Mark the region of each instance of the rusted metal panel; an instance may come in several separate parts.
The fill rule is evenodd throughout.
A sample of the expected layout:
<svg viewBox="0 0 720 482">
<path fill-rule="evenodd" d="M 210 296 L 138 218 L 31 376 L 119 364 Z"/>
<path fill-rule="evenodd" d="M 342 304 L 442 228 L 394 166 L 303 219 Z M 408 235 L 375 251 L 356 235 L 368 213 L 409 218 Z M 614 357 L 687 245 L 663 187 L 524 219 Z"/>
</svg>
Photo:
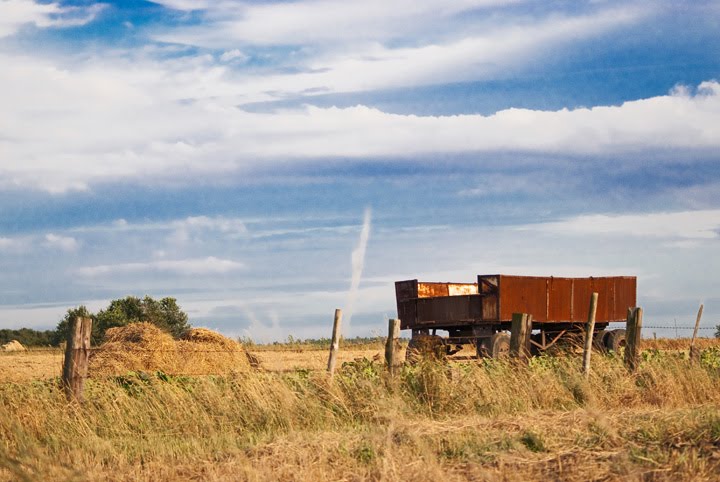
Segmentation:
<svg viewBox="0 0 720 482">
<path fill-rule="evenodd" d="M 417 325 L 436 325 L 468 324 L 482 321 L 482 310 L 481 299 L 479 295 L 467 295 L 451 296 L 432 298 L 419 298 L 417 301 Z"/>
<path fill-rule="evenodd" d="M 488 321 L 499 320 L 499 301 L 498 290 L 499 276 L 495 275 L 480 275 L 478 278 L 478 291 L 482 296 L 482 315 L 484 321 Z"/>
<path fill-rule="evenodd" d="M 500 298 L 499 303 L 500 319 L 504 321 L 508 321 L 512 319 L 512 313 L 529 313 L 533 315 L 533 319 L 538 322 L 547 321 L 547 277 L 531 277 L 500 275 L 498 288 Z"/>
<path fill-rule="evenodd" d="M 397 301 L 400 301 L 417 298 L 418 296 L 418 279 L 412 280 L 398 281 L 395 283 L 396 297 Z"/>
<path fill-rule="evenodd" d="M 424 298 L 465 295 L 472 294 L 477 294 L 477 284 L 475 283 L 432 282 L 419 282 L 417 285 L 417 298 Z"/>
<path fill-rule="evenodd" d="M 477 283 L 447 283 L 448 293 L 449 296 L 456 296 L 476 294 L 478 293 L 478 287 Z"/>
<path fill-rule="evenodd" d="M 437 297 L 448 296 L 448 289 L 446 283 L 428 283 L 422 282 L 418 284 L 418 298 L 424 298 Z"/>
<path fill-rule="evenodd" d="M 547 320 L 572 320 L 572 306 L 573 280 L 570 278 L 564 278 L 550 277 L 547 283 L 548 287 L 547 306 Z"/>
<path fill-rule="evenodd" d="M 583 323 L 587 321 L 591 292 L 598 292 L 599 296 L 596 318 L 596 322 L 624 321 L 628 307 L 636 305 L 636 277 L 563 278 L 553 277 L 533 277 L 498 275 L 499 321 L 509 321 L 516 312 L 531 313 L 535 322 L 574 322 Z"/>
<path fill-rule="evenodd" d="M 598 298 L 596 316 L 596 320 L 608 320 L 612 314 L 614 300 L 613 291 L 614 284 L 611 278 L 591 278 L 591 292 L 598 292 Z M 581 321 L 587 321 L 590 303 L 590 294 L 584 301 L 580 300 L 585 309 L 584 310 L 584 317 Z"/>
<path fill-rule="evenodd" d="M 416 319 L 416 301 L 418 294 L 418 280 L 411 280 L 399 281 L 395 283 L 398 317 L 401 321 L 401 329 L 411 329 Z"/>
<path fill-rule="evenodd" d="M 589 302 L 592 292 L 592 285 L 591 278 L 574 278 L 573 283 L 572 312 L 572 318 L 568 321 L 579 322 L 584 322 L 587 318 L 589 307 Z M 603 321 L 603 319 L 596 315 L 596 321 Z"/>
<path fill-rule="evenodd" d="M 398 301 L 397 305 L 398 307 L 398 317 L 401 321 L 401 329 L 407 329 L 412 328 L 416 321 L 417 317 L 417 298 L 414 299 Z"/>
<path fill-rule="evenodd" d="M 636 292 L 637 294 L 637 279 L 634 277 L 615 277 L 615 299 L 613 315 L 613 321 L 622 321 L 626 319 L 628 307 L 637 307 Z"/>
</svg>

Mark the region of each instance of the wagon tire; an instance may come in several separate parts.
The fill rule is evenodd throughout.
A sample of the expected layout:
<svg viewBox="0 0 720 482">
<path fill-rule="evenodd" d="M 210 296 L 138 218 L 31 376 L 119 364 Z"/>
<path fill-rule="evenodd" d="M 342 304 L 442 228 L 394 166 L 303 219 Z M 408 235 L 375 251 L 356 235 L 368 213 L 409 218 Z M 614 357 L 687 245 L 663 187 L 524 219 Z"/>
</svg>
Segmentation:
<svg viewBox="0 0 720 482">
<path fill-rule="evenodd" d="M 509 357 L 510 345 L 510 336 L 505 332 L 497 332 L 489 338 L 485 338 L 478 347 L 479 355 L 496 359 L 506 359 Z"/>
<path fill-rule="evenodd" d="M 626 341 L 626 330 L 622 329 L 617 329 L 608 332 L 605 337 L 605 346 L 607 350 L 612 352 L 619 353 L 620 349 L 625 347 Z"/>
<path fill-rule="evenodd" d="M 606 340 L 609 332 L 604 330 L 601 330 L 594 333 L 592 345 L 593 349 L 602 353 L 606 352 L 607 350 Z"/>
</svg>

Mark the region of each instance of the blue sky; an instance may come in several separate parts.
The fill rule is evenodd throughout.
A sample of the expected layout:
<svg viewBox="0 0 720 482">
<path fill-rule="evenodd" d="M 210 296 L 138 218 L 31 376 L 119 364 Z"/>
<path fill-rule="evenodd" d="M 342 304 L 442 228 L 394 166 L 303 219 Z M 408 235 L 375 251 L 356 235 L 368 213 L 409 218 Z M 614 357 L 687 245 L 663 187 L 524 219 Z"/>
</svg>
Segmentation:
<svg viewBox="0 0 720 482">
<path fill-rule="evenodd" d="M 175 296 L 195 324 L 264 341 L 288 337 L 326 336 L 335 307 L 353 311 L 345 335 L 383 334 L 386 318 L 395 316 L 393 281 L 401 279 L 472 281 L 477 274 L 494 273 L 570 276 L 637 275 L 648 324 L 691 324 L 699 303 L 705 303 L 704 327 L 720 323 L 720 35 L 719 2 L 440 0 L 342 2 L 328 1 L 237 2 L 232 0 L 68 1 L 0 0 L 0 327 L 52 328 L 68 308 L 84 303 L 95 311 L 126 295 Z M 355 299 L 348 293 L 365 219 L 367 240 Z"/>
</svg>

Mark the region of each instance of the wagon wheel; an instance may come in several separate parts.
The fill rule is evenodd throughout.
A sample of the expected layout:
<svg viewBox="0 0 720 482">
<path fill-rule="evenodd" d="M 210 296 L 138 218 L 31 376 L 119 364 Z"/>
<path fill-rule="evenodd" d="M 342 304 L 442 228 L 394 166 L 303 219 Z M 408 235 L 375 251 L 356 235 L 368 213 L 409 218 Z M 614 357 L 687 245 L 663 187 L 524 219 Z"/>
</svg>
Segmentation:
<svg viewBox="0 0 720 482">
<path fill-rule="evenodd" d="M 599 352 L 603 352 L 607 351 L 606 340 L 609 332 L 603 330 L 599 330 L 601 331 L 596 331 L 593 335 L 592 348 Z"/>
<path fill-rule="evenodd" d="M 447 350 L 441 337 L 436 335 L 420 335 L 410 338 L 406 352 L 406 361 L 412 363 L 416 363 L 422 359 L 428 359 L 441 360 L 445 358 Z"/>
<path fill-rule="evenodd" d="M 497 332 L 489 338 L 484 338 L 478 346 L 478 357 L 490 357 L 496 359 L 505 359 L 509 357 L 510 345 L 510 336 L 505 332 Z"/>
<path fill-rule="evenodd" d="M 605 339 L 605 346 L 608 351 L 612 351 L 618 353 L 620 349 L 625 347 L 626 341 L 626 330 L 622 329 L 618 329 L 610 331 L 606 334 Z"/>
</svg>

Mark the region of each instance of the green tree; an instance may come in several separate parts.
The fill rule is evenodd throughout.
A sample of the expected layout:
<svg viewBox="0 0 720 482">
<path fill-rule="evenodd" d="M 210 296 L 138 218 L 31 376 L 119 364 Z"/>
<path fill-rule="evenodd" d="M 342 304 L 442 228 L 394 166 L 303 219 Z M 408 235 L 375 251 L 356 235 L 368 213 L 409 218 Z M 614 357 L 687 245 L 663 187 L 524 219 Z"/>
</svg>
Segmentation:
<svg viewBox="0 0 720 482">
<path fill-rule="evenodd" d="M 16 330 L 12 329 L 0 329 L 0 345 L 16 340 L 23 345 L 27 347 L 45 346 L 53 344 L 55 334 L 55 330 L 49 330 L 41 331 L 28 328 L 21 328 Z"/>
<path fill-rule="evenodd" d="M 122 326 L 136 322 L 149 322 L 168 332 L 177 339 L 190 328 L 187 314 L 182 311 L 178 305 L 176 299 L 167 297 L 158 301 L 146 295 L 143 299 L 128 295 L 126 298 L 113 300 L 107 308 L 99 312 L 96 317 L 96 324 L 101 337 L 110 328 Z"/>
<path fill-rule="evenodd" d="M 93 318 L 93 343 L 96 339 L 95 331 L 95 322 L 94 315 L 88 311 L 84 305 L 69 309 L 62 320 L 58 324 L 51 341 L 51 344 L 56 346 L 67 340 L 71 320 L 75 319 L 80 316 Z"/>
<path fill-rule="evenodd" d="M 176 299 L 167 297 L 158 301 L 149 296 L 142 298 L 128 296 L 124 298 L 112 300 L 107 308 L 93 315 L 83 306 L 69 310 L 64 319 L 59 322 L 56 330 L 58 342 L 66 340 L 70 320 L 78 316 L 89 316 L 93 317 L 92 344 L 98 344 L 103 341 L 106 331 L 111 328 L 124 326 L 130 323 L 143 322 L 149 322 L 170 333 L 173 337 L 178 338 L 191 327 L 188 321 L 188 317 L 178 305 Z"/>
</svg>

